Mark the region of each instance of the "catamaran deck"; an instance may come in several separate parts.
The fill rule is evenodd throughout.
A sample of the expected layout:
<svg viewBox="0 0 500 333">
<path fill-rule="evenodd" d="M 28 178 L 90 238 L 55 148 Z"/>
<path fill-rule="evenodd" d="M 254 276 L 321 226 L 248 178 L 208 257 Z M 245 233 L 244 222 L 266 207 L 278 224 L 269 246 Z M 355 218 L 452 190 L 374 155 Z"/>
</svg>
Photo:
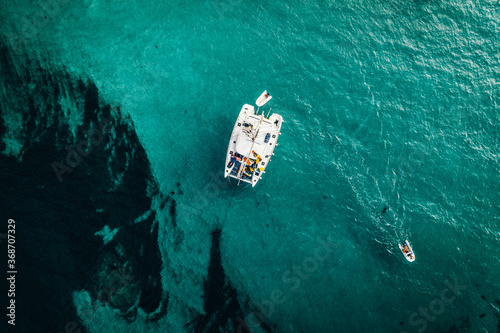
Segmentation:
<svg viewBox="0 0 500 333">
<path fill-rule="evenodd" d="M 232 133 L 228 148 L 226 160 L 225 177 L 232 177 L 244 182 L 251 183 L 253 187 L 261 177 L 270 160 L 277 142 L 283 120 L 279 114 L 274 114 L 267 118 L 263 114 L 257 115 L 253 106 L 245 104 L 241 110 Z"/>
</svg>

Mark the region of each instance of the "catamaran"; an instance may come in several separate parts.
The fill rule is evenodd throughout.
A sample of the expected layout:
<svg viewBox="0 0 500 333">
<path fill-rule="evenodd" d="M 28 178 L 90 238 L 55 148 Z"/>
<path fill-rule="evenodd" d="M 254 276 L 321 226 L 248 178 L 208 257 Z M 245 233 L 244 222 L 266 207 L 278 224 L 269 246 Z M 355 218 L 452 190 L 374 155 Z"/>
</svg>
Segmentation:
<svg viewBox="0 0 500 333">
<path fill-rule="evenodd" d="M 266 90 L 259 97 L 256 102 L 257 112 L 253 105 L 246 104 L 242 107 L 232 132 L 227 152 L 225 168 L 225 178 L 230 177 L 238 179 L 238 185 L 241 181 L 252 184 L 254 187 L 265 172 L 265 169 L 269 163 L 278 139 L 283 119 L 281 115 L 275 113 L 269 116 L 271 112 L 270 109 L 266 118 L 264 111 L 259 115 L 259 109 L 272 98 Z"/>
</svg>

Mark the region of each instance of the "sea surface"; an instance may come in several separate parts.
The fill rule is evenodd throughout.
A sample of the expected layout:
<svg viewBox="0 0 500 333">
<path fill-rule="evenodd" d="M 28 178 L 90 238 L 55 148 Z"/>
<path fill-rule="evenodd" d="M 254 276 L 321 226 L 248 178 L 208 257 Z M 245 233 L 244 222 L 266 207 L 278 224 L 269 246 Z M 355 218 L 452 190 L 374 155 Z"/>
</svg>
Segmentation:
<svg viewBox="0 0 500 333">
<path fill-rule="evenodd" d="M 500 332 L 500 3 L 495 0 L 430 0 L 288 1 L 210 0 L 206 1 L 14 0 L 0 2 L 0 181 L 1 247 L 7 249 L 7 219 L 16 220 L 16 326 L 8 323 L 6 278 L 0 291 L 2 332 L 104 333 L 125 332 Z M 285 118 L 275 155 L 262 180 L 253 189 L 222 178 L 229 135 L 243 103 L 253 104 L 265 88 L 274 97 L 263 109 Z M 416 262 L 407 263 L 397 245 L 408 238 L 416 255 Z M 6 274 L 6 252 L 1 263 Z"/>
</svg>

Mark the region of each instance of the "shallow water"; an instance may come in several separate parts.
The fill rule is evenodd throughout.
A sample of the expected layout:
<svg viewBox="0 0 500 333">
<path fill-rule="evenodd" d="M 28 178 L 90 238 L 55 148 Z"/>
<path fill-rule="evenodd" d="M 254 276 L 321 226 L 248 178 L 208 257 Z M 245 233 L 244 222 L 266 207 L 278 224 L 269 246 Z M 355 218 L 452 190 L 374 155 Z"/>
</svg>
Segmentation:
<svg viewBox="0 0 500 333">
<path fill-rule="evenodd" d="M 63 331 L 69 321 L 89 332 L 244 331 L 242 317 L 252 332 L 466 332 L 498 332 L 500 303 L 499 113 L 499 5 L 494 1 L 387 1 L 333 2 L 327 1 L 258 3 L 243 1 L 150 2 L 128 1 L 59 1 L 59 5 L 18 0 L 2 6 L 2 131 L 2 181 L 11 192 L 1 211 L 19 224 L 20 268 L 41 275 L 39 279 L 20 278 L 20 303 L 52 299 L 41 320 L 37 308 L 19 305 L 19 331 Z M 280 113 L 285 120 L 274 159 L 256 188 L 235 185 L 222 178 L 227 142 L 241 105 L 253 102 L 265 88 L 274 96 L 265 110 Z M 83 137 L 80 131 L 93 129 L 105 117 L 112 119 L 113 130 L 60 185 L 50 165 L 55 159 L 64 162 L 67 142 L 74 148 Z M 116 270 L 134 276 L 112 291 L 110 303 L 97 299 Z M 409 238 L 418 259 L 412 264 L 405 261 L 396 245 Z M 36 243 L 47 250 L 43 256 L 28 244 Z M 55 289 L 54 275 L 68 282 Z M 461 286 L 445 296 L 443 303 L 442 289 Z M 251 311 L 264 321 L 258 325 Z"/>
</svg>

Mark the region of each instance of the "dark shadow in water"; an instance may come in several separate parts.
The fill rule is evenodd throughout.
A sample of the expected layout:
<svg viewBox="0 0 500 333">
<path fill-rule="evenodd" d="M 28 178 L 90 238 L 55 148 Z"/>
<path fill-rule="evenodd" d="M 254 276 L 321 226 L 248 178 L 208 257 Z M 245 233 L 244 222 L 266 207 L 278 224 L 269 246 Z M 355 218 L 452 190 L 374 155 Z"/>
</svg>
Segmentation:
<svg viewBox="0 0 500 333">
<path fill-rule="evenodd" d="M 7 230 L 6 223 L 9 218 L 16 219 L 16 300 L 17 306 L 15 332 L 64 332 L 67 323 L 76 322 L 81 332 L 85 332 L 73 305 L 72 292 L 87 289 L 94 298 L 104 291 L 111 290 L 110 305 L 122 309 L 124 317 L 133 321 L 137 309 L 125 312 L 140 295 L 139 306 L 147 312 L 155 311 L 162 303 L 162 308 L 149 320 L 158 320 L 165 312 L 168 296 L 162 293 L 160 274 L 161 262 L 157 241 L 158 227 L 153 227 L 155 214 L 137 224 L 133 221 L 151 209 L 151 198 L 148 193 L 158 193 L 146 154 L 138 139 L 129 119 L 121 119 L 119 108 L 112 114 L 111 107 L 100 100 L 97 87 L 61 70 L 55 70 L 48 64 L 43 66 L 23 55 L 11 57 L 8 49 L 0 40 L 0 85 L 4 90 L 0 96 L 0 133 L 2 140 L 0 147 L 4 152 L 9 123 L 5 121 L 10 115 L 21 114 L 22 148 L 17 158 L 0 154 L 0 175 L 3 195 L 0 204 L 2 230 Z M 96 128 L 103 118 L 111 118 L 111 133 L 105 133 L 102 139 L 71 173 L 64 173 L 60 183 L 51 165 L 55 161 L 66 165 L 66 146 L 76 150 L 77 145 L 86 136 L 81 132 Z M 60 101 L 70 99 L 84 118 L 74 135 L 70 130 L 64 108 Z M 105 246 L 101 238 L 93 234 L 106 226 L 120 228 L 116 238 Z M 120 284 L 115 281 L 112 288 L 106 284 L 117 271 L 131 278 Z M 2 279 L 2 290 L 7 290 L 6 280 Z M 6 327 L 5 317 L 0 325 Z"/>
<path fill-rule="evenodd" d="M 221 260 L 220 245 L 221 230 L 219 229 L 212 233 L 212 241 L 210 261 L 208 271 L 208 276 L 204 283 L 204 309 L 205 315 L 201 315 L 192 322 L 187 324 L 186 327 L 194 328 L 194 332 L 201 333 L 236 332 L 240 332 L 244 333 L 249 332 L 248 326 L 244 323 L 245 311 L 238 301 L 237 293 L 225 275 Z M 262 322 L 262 328 L 267 332 L 271 332 L 268 326 Z"/>
</svg>

